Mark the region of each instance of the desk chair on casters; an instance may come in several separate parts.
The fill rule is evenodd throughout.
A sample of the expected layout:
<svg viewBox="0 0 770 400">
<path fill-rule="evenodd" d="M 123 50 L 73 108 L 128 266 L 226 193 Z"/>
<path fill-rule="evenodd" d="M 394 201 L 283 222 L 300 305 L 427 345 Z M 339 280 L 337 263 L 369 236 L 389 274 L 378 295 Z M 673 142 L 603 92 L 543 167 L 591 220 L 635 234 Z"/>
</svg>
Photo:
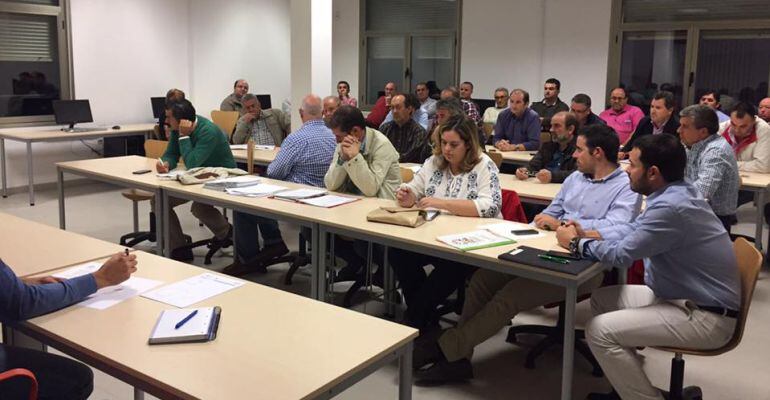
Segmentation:
<svg viewBox="0 0 770 400">
<path fill-rule="evenodd" d="M 228 111 L 212 110 L 210 115 L 213 123 L 219 127 L 224 135 L 228 138 L 228 142 L 232 142 L 232 135 L 237 124 L 239 117 L 239 113 L 236 111 Z"/>
<path fill-rule="evenodd" d="M 0 373 L 0 382 L 12 379 L 25 378 L 29 380 L 30 382 L 29 400 L 36 400 L 38 397 L 38 383 L 34 374 L 30 371 L 26 369 L 22 368 L 14 368 Z"/>
<path fill-rule="evenodd" d="M 738 346 L 742 338 L 753 294 L 758 276 L 763 260 L 762 254 L 744 238 L 738 238 L 734 243 L 734 249 L 740 274 L 741 288 L 741 297 L 740 308 L 733 335 L 725 345 L 719 348 L 708 350 L 666 347 L 656 347 L 656 349 L 675 353 L 672 361 L 669 400 L 681 400 L 686 399 L 691 400 L 702 399 L 702 390 L 696 386 L 683 388 L 684 368 L 685 362 L 681 355 L 688 354 L 702 356 L 714 356 L 722 354 L 731 350 Z"/>
<path fill-rule="evenodd" d="M 132 201 L 133 231 L 120 237 L 120 245 L 131 247 L 144 241 L 156 242 L 155 229 L 155 220 L 152 211 L 150 217 L 150 231 L 139 231 L 138 203 L 144 201 L 150 200 L 154 197 L 154 193 L 136 189 L 129 189 L 122 192 L 122 196 Z M 156 159 L 162 156 L 169 142 L 153 139 L 145 140 L 144 146 L 146 157 Z"/>
</svg>

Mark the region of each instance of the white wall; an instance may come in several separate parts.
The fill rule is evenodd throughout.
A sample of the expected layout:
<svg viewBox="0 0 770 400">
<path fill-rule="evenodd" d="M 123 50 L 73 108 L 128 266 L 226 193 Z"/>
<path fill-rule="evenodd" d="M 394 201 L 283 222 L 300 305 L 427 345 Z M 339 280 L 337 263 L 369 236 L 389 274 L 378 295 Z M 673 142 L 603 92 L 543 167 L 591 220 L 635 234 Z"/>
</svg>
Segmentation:
<svg viewBox="0 0 770 400">
<path fill-rule="evenodd" d="M 334 86 L 331 94 L 336 94 L 336 83 L 342 80 L 346 81 L 350 84 L 351 96 L 357 97 L 360 103 L 363 92 L 359 85 L 359 60 L 360 38 L 359 23 L 360 4 L 359 0 L 333 0 L 332 55 L 332 78 Z"/>
<path fill-rule="evenodd" d="M 251 0 L 230 0 L 226 1 L 204 0 L 190 0 L 190 52 L 191 100 L 201 115 L 209 115 L 211 110 L 218 109 L 222 99 L 232 92 L 234 80 L 244 77 L 249 83 L 251 92 L 257 94 L 271 94 L 273 108 L 280 108 L 283 100 L 290 98 L 290 18 L 289 1 Z"/>
<path fill-rule="evenodd" d="M 546 78 L 555 77 L 562 82 L 561 99 L 568 102 L 572 95 L 581 92 L 588 94 L 594 101 L 594 111 L 600 111 L 605 95 L 610 19 L 611 0 L 476 0 L 463 2 L 460 80 L 471 80 L 475 84 L 474 97 L 491 98 L 495 87 L 521 88 L 530 92 L 532 102 L 542 98 L 542 84 Z"/>
</svg>

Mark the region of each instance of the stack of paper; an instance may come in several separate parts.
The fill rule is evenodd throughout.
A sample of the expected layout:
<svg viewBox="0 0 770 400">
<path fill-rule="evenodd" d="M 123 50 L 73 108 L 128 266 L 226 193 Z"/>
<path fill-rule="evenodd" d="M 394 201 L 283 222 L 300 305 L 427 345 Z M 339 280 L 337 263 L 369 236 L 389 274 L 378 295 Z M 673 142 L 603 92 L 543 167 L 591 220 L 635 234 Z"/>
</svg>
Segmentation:
<svg viewBox="0 0 770 400">
<path fill-rule="evenodd" d="M 257 150 L 274 150 L 276 146 L 272 145 L 254 145 L 254 149 Z M 230 145 L 231 150 L 247 150 L 247 144 L 232 144 L 234 145 Z"/>
<path fill-rule="evenodd" d="M 238 188 L 226 189 L 225 190 L 226 193 L 234 195 L 250 197 L 263 197 L 268 196 L 280 191 L 287 190 L 288 188 L 283 186 L 273 185 L 265 183 L 261 183 L 256 185 Z"/>
<path fill-rule="evenodd" d="M 359 198 L 344 196 L 332 195 L 327 195 L 316 197 L 301 199 L 297 200 L 298 202 L 315 206 L 327 208 L 335 207 L 340 205 L 345 204 L 359 200 Z"/>
<path fill-rule="evenodd" d="M 240 176 L 236 176 L 218 179 L 206 182 L 203 186 L 204 188 L 209 189 L 223 191 L 227 189 L 248 187 L 259 184 L 260 180 L 259 176 L 249 175 L 244 175 Z"/>
<path fill-rule="evenodd" d="M 186 307 L 243 285 L 244 281 L 239 280 L 209 273 L 205 273 L 174 283 L 143 294 L 141 296 L 147 298 L 178 307 Z"/>
<path fill-rule="evenodd" d="M 507 238 L 496 235 L 487 230 L 478 230 L 459 234 L 441 236 L 437 237 L 437 240 L 463 251 L 467 251 L 490 247 L 500 246 L 515 243 L 515 241 Z"/>
<path fill-rule="evenodd" d="M 178 180 L 178 176 L 186 172 L 185 170 L 174 170 L 167 173 L 160 173 L 156 174 L 156 178 L 157 177 L 161 180 Z"/>
<path fill-rule="evenodd" d="M 279 199 L 288 200 L 295 200 L 306 199 L 325 195 L 327 191 L 323 189 L 302 188 L 300 189 L 288 190 L 275 194 L 275 198 Z"/>
<path fill-rule="evenodd" d="M 147 291 L 161 284 L 163 282 L 154 280 L 133 276 L 119 285 L 102 288 L 78 304 L 82 306 L 102 310 L 110 307 L 123 301 Z M 53 275 L 55 277 L 66 279 L 70 279 L 95 272 L 101 267 L 101 263 L 93 262 L 77 266 Z"/>
</svg>

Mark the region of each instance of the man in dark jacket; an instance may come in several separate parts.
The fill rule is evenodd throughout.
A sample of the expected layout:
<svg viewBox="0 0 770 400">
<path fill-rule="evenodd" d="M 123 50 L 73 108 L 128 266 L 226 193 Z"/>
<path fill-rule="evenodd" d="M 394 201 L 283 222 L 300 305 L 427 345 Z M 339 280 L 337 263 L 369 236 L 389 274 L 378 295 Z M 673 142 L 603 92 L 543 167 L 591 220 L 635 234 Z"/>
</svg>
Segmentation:
<svg viewBox="0 0 770 400">
<path fill-rule="evenodd" d="M 576 160 L 572 157 L 575 150 L 576 135 L 578 128 L 578 121 L 574 114 L 562 111 L 555 114 L 550 121 L 551 141 L 542 144 L 540 149 L 530 162 L 528 167 L 517 168 L 516 175 L 518 179 L 526 180 L 531 172 L 535 173 L 535 177 L 542 183 L 562 183 L 576 168 Z"/>
<path fill-rule="evenodd" d="M 642 137 L 652 134 L 659 134 L 664 133 L 678 136 L 677 130 L 679 126 L 679 121 L 674 112 L 675 103 L 673 93 L 666 91 L 659 91 L 654 95 L 650 105 L 650 115 L 642 119 L 632 135 L 629 139 L 623 146 L 619 154 L 618 159 L 625 159 L 632 148 L 635 141 Z"/>
</svg>

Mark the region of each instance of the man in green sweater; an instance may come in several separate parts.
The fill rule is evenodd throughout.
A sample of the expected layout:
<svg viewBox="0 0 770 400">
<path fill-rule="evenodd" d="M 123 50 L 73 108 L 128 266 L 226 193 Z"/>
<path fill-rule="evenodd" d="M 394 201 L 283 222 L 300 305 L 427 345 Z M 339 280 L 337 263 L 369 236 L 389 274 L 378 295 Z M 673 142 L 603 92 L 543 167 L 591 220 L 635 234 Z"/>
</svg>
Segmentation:
<svg viewBox="0 0 770 400">
<path fill-rule="evenodd" d="M 180 156 L 187 169 L 199 167 L 218 167 L 235 168 L 236 164 L 234 160 L 226 137 L 217 126 L 207 119 L 197 115 L 194 107 L 187 99 L 169 103 L 165 111 L 166 119 L 171 131 L 167 148 L 156 166 L 158 173 L 164 173 L 176 167 Z M 219 210 L 210 205 L 193 202 L 191 209 L 192 214 L 211 230 L 222 248 L 232 244 L 232 227 Z M 169 201 L 169 222 L 171 258 L 183 261 L 193 260 L 193 255 L 191 249 L 180 249 L 185 243 L 184 235 L 178 218 L 173 208 L 188 201 L 171 197 Z"/>
</svg>

